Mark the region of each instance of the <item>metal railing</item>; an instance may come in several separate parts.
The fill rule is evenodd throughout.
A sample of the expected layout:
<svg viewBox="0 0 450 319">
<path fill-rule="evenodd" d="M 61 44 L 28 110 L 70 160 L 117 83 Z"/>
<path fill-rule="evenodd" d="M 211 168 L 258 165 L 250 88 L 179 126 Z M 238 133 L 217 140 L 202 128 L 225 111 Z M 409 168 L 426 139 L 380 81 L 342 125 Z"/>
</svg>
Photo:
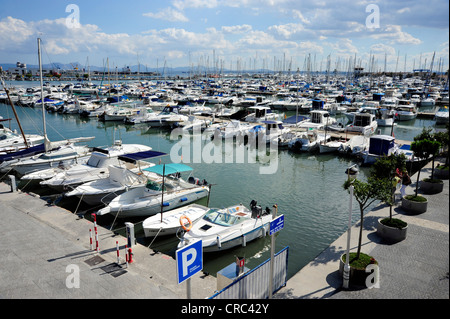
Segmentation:
<svg viewBox="0 0 450 319">
<path fill-rule="evenodd" d="M 269 296 L 269 285 L 270 263 L 270 258 L 252 270 L 240 276 L 232 283 L 213 295 L 208 299 L 267 299 Z M 286 284 L 287 278 L 288 250 L 288 245 L 274 256 L 274 264 L 273 293 L 277 292 L 280 289 Z"/>
</svg>

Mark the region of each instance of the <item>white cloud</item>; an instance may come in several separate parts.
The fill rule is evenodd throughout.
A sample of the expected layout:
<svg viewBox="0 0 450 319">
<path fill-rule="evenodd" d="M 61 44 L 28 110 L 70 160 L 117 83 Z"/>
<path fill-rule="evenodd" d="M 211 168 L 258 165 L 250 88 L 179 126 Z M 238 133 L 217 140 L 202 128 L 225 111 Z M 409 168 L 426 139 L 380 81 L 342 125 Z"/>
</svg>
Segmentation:
<svg viewBox="0 0 450 319">
<path fill-rule="evenodd" d="M 406 32 L 402 31 L 402 27 L 398 25 L 387 25 L 386 27 L 379 29 L 381 30 L 377 33 L 370 36 L 374 39 L 381 40 L 385 40 L 392 44 L 411 44 L 415 45 L 423 43 L 420 39 L 414 37 L 410 34 Z"/>
<path fill-rule="evenodd" d="M 248 32 L 252 30 L 252 26 L 248 25 L 249 24 L 244 24 L 244 25 L 226 26 L 222 26 L 222 30 L 224 33 L 237 34 Z"/>
<path fill-rule="evenodd" d="M 182 12 L 175 10 L 172 8 L 167 8 L 163 10 L 162 10 L 157 13 L 148 12 L 143 14 L 144 16 L 153 18 L 165 20 L 173 22 L 188 22 L 189 20 Z"/>
</svg>

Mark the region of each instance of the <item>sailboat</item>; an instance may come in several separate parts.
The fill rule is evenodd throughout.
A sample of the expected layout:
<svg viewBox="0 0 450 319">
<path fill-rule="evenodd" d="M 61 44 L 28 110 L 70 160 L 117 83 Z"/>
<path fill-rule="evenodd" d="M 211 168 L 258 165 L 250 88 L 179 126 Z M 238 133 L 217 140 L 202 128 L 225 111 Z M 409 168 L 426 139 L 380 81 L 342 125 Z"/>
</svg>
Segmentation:
<svg viewBox="0 0 450 319">
<path fill-rule="evenodd" d="M 24 175 L 32 172 L 57 166 L 72 164 L 77 162 L 83 158 L 87 159 L 90 154 L 90 148 L 86 146 L 79 146 L 74 144 L 76 143 L 90 141 L 96 137 L 83 137 L 52 142 L 47 138 L 45 115 L 45 108 L 42 104 L 43 125 L 44 133 L 44 143 L 45 153 L 38 156 L 34 156 L 27 158 L 16 159 L 6 162 L 4 161 L 0 166 L 1 172 L 12 170 L 16 171 L 20 175 Z M 41 51 L 40 44 L 41 46 L 40 38 L 38 38 L 38 50 L 40 75 L 41 95 L 41 101 L 44 101 L 42 71 Z"/>
</svg>

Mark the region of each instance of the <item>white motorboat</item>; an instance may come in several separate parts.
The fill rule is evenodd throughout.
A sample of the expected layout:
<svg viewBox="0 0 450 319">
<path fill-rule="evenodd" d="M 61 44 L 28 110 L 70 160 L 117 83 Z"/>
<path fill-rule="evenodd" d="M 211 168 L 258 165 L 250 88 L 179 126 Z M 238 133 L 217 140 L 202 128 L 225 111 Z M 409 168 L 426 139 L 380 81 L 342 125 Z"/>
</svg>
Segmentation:
<svg viewBox="0 0 450 319">
<path fill-rule="evenodd" d="M 246 116 L 244 120 L 247 122 L 254 123 L 258 123 L 264 121 L 273 120 L 277 120 L 280 118 L 280 114 L 272 113 L 270 107 L 264 106 L 253 106 L 248 108 L 249 109 L 253 111 L 253 112 Z"/>
<path fill-rule="evenodd" d="M 299 133 L 296 138 L 291 140 L 288 145 L 289 149 L 295 152 L 313 152 L 319 149 L 319 145 L 328 141 L 332 136 L 321 133 L 318 133 L 317 130 L 310 130 L 308 131 Z"/>
<path fill-rule="evenodd" d="M 200 133 L 205 129 L 210 126 L 211 126 L 211 121 L 203 120 L 201 120 L 194 116 L 190 115 L 187 121 L 180 123 L 179 123 L 184 133 Z"/>
<path fill-rule="evenodd" d="M 447 106 L 443 107 L 440 107 L 436 113 L 435 112 L 435 117 L 434 117 L 436 124 L 444 124 L 449 123 L 449 110 Z"/>
<path fill-rule="evenodd" d="M 283 122 L 279 121 L 263 121 L 260 123 L 265 124 L 265 126 L 259 125 L 255 126 L 249 130 L 249 141 L 252 140 L 256 141 L 256 139 L 263 139 L 265 143 L 277 143 L 281 135 L 290 131 L 290 129 L 283 126 Z"/>
<path fill-rule="evenodd" d="M 328 142 L 320 143 L 319 144 L 319 151 L 321 154 L 324 153 L 331 153 L 336 152 L 346 143 L 342 141 L 326 141 Z"/>
<path fill-rule="evenodd" d="M 143 169 L 160 175 L 158 179 L 148 179 L 147 184 L 125 192 L 115 198 L 104 208 L 97 212 L 98 215 L 112 214 L 119 218 L 128 217 L 138 217 L 151 216 L 162 211 L 168 211 L 183 206 L 187 205 L 209 195 L 209 187 L 206 181 L 199 182 L 196 178 L 190 177 L 188 182 L 179 177 L 182 172 L 190 171 L 193 169 L 185 164 L 162 164 Z"/>
<path fill-rule="evenodd" d="M 317 129 L 322 130 L 326 127 L 330 127 L 331 126 L 336 125 L 337 121 L 336 118 L 330 116 L 329 112 L 325 110 L 312 110 L 310 113 L 310 118 L 300 122 L 296 125 L 300 128 L 313 129 Z"/>
<path fill-rule="evenodd" d="M 151 173 L 140 170 L 136 172 L 125 167 L 114 165 L 110 165 L 108 168 L 108 177 L 95 180 L 81 184 L 71 191 L 65 194 L 66 197 L 76 196 L 89 205 L 94 206 L 103 204 L 107 205 L 112 199 L 126 191 L 146 184 Z"/>
<path fill-rule="evenodd" d="M 150 237 L 171 235 L 175 234 L 182 228 L 183 218 L 180 223 L 180 218 L 183 216 L 187 217 L 192 224 L 193 224 L 203 217 L 210 209 L 208 207 L 196 204 L 190 204 L 190 205 L 171 210 L 163 213 L 161 218 L 161 213 L 157 213 L 157 214 L 147 218 L 143 221 L 142 225 L 144 232 L 145 237 Z"/>
<path fill-rule="evenodd" d="M 249 131 L 254 125 L 250 125 L 249 123 L 245 123 L 241 122 L 238 120 L 230 120 L 232 121 L 228 122 L 224 125 L 216 129 L 214 133 L 214 137 L 218 137 L 223 139 L 227 139 L 234 138 L 239 136 L 243 136 L 248 135 Z"/>
<path fill-rule="evenodd" d="M 377 128 L 378 128 L 378 124 L 376 120 L 375 115 L 370 113 L 366 113 L 360 112 L 362 113 L 355 113 L 354 115 L 353 122 L 350 124 L 346 126 L 345 130 L 351 132 L 355 132 L 360 133 L 367 136 L 374 134 Z"/>
<path fill-rule="evenodd" d="M 153 117 L 153 116 L 145 121 L 146 124 L 151 127 L 170 127 L 175 126 L 179 124 L 188 120 L 188 116 L 179 113 L 180 107 L 178 106 L 166 106 L 161 112 L 157 114 Z"/>
<path fill-rule="evenodd" d="M 369 145 L 369 138 L 365 136 L 361 135 L 358 135 L 351 137 L 348 141 L 343 143 L 338 149 L 338 152 L 342 154 L 346 154 L 356 156 L 360 154 L 364 151 L 368 149 Z"/>
<path fill-rule="evenodd" d="M 415 119 L 417 116 L 417 112 L 416 105 L 412 103 L 408 100 L 398 100 L 398 105 L 394 108 L 395 114 L 394 113 L 395 120 L 400 121 L 407 121 Z"/>
<path fill-rule="evenodd" d="M 91 152 L 90 148 L 84 145 L 82 146 L 75 145 L 75 141 L 84 141 L 93 139 L 94 137 L 88 138 L 80 138 L 69 140 L 54 142 L 49 142 L 52 146 L 46 147 L 46 149 L 51 149 L 51 150 L 41 154 L 26 158 L 1 163 L 1 171 L 12 169 L 22 176 L 37 171 L 54 167 L 61 167 L 74 164 L 80 161 L 83 162 L 90 156 Z"/>
<path fill-rule="evenodd" d="M 109 177 L 108 165 L 119 165 L 137 171 L 142 167 L 148 167 L 149 163 L 140 160 L 143 159 L 163 155 L 163 153 L 152 151 L 152 148 L 144 145 L 136 144 L 122 144 L 121 141 L 116 141 L 114 145 L 105 149 L 95 148 L 86 163 L 74 165 L 68 169 L 58 173 L 51 178 L 40 182 L 41 185 L 50 187 L 59 191 L 63 191 L 69 188 L 72 189 L 81 184 L 95 180 Z M 123 159 L 124 157 L 138 155 L 138 160 L 133 163 Z"/>
<path fill-rule="evenodd" d="M 226 250 L 238 246 L 246 246 L 247 243 L 261 237 L 269 234 L 270 222 L 273 216 L 267 208 L 263 211 L 260 206 L 257 206 L 255 201 L 252 201 L 250 210 L 241 204 L 222 209 L 212 209 L 205 214 L 203 218 L 194 223 L 191 229 L 182 237 L 178 246 L 180 248 L 191 242 L 202 239 L 203 252 L 212 252 Z"/>
</svg>

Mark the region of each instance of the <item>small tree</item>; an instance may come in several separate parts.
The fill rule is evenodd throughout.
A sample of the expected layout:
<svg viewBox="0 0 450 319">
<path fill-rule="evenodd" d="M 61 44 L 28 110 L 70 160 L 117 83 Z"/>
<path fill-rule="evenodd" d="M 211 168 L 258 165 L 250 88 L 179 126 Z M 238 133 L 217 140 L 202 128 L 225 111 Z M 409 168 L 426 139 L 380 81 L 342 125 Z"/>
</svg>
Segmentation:
<svg viewBox="0 0 450 319">
<path fill-rule="evenodd" d="M 394 155 L 394 154 L 387 157 L 382 157 L 378 159 L 373 165 L 371 174 L 381 179 L 386 179 L 390 182 L 391 186 L 391 190 L 390 194 L 381 192 L 382 195 L 391 195 L 384 198 L 379 198 L 385 203 L 390 206 L 390 213 L 389 220 L 392 221 L 392 207 L 395 201 L 394 199 L 397 181 L 395 178 L 397 169 L 401 170 L 402 172 L 406 171 L 406 158 L 404 154 Z"/>
<path fill-rule="evenodd" d="M 358 246 L 356 256 L 354 260 L 358 260 L 360 256 L 362 243 L 362 233 L 363 229 L 364 213 L 367 208 L 373 203 L 377 200 L 387 200 L 391 195 L 392 184 L 390 180 L 386 178 L 378 178 L 373 175 L 368 177 L 367 182 L 361 181 L 357 179 L 353 180 L 349 179 L 344 183 L 343 187 L 348 190 L 352 184 L 354 188 L 353 195 L 359 205 L 360 213 L 360 225 Z"/>
<path fill-rule="evenodd" d="M 438 153 L 441 146 L 439 142 L 433 139 L 424 138 L 426 139 L 416 140 L 411 143 L 411 149 L 416 157 L 426 160 L 433 156 L 432 175 L 433 179 L 434 163 L 434 158 Z M 417 173 L 417 179 L 415 191 L 415 198 L 418 194 L 418 189 L 420 177 L 420 168 Z"/>
<path fill-rule="evenodd" d="M 444 132 L 437 132 L 433 135 L 435 140 L 441 143 L 441 147 L 443 148 L 443 152 L 446 153 L 446 159 L 445 166 L 448 166 L 449 164 L 449 123 L 447 123 L 446 126 L 446 131 Z"/>
</svg>

